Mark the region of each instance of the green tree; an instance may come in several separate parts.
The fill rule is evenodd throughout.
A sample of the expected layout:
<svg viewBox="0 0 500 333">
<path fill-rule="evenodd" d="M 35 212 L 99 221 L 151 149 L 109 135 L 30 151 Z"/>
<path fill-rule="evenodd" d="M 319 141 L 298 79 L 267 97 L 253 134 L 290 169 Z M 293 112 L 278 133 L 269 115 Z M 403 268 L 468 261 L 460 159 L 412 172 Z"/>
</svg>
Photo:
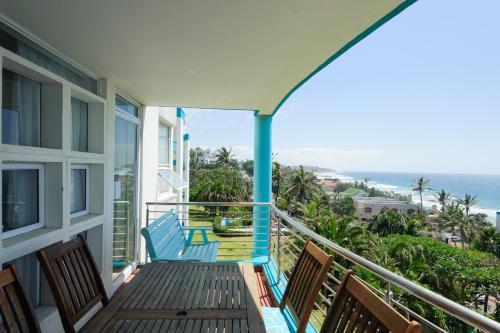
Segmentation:
<svg viewBox="0 0 500 333">
<path fill-rule="evenodd" d="M 275 203 L 278 203 L 280 194 L 280 192 L 285 179 L 285 172 L 282 167 L 280 163 L 276 162 L 273 162 L 272 169 L 272 191 Z"/>
<path fill-rule="evenodd" d="M 414 181 L 413 187 L 413 191 L 415 191 L 419 192 L 420 200 L 420 212 L 423 212 L 423 200 L 422 193 L 426 190 L 428 189 L 427 186 L 429 184 L 430 180 L 427 180 L 423 177 L 419 177 L 418 179 Z"/>
<path fill-rule="evenodd" d="M 253 177 L 254 173 L 254 161 L 252 160 L 246 160 L 242 162 L 242 169 L 251 177 Z"/>
<path fill-rule="evenodd" d="M 465 214 L 468 216 L 469 216 L 470 208 L 478 203 L 477 197 L 466 193 L 463 199 L 459 199 L 459 204 L 463 206 L 465 210 Z"/>
<path fill-rule="evenodd" d="M 368 188 L 368 184 L 370 180 L 370 178 L 366 177 L 364 179 L 364 183 L 367 190 Z"/>
<path fill-rule="evenodd" d="M 368 223 L 368 230 L 369 230 L 381 236 L 385 236 L 393 234 L 405 234 L 407 218 L 404 214 L 393 210 L 389 210 L 380 213 L 374 216 Z"/>
<path fill-rule="evenodd" d="M 196 173 L 194 177 L 190 180 L 190 195 L 193 201 L 208 202 L 223 202 L 246 201 L 250 201 L 252 194 L 252 187 L 251 182 L 244 179 L 243 178 L 240 171 L 226 168 L 216 168 L 212 169 L 203 169 Z"/>
<path fill-rule="evenodd" d="M 356 210 L 356 206 L 354 201 L 352 197 L 348 196 L 341 196 L 337 193 L 334 197 L 332 205 L 332 211 L 336 214 L 340 216 L 351 216 L 355 214 Z"/>
<path fill-rule="evenodd" d="M 451 199 L 451 194 L 450 192 L 446 192 L 443 188 L 442 190 L 434 195 L 435 197 L 441 205 L 441 211 L 444 212 L 446 207 L 448 203 Z"/>
<path fill-rule="evenodd" d="M 296 169 L 291 172 L 290 179 L 289 178 L 288 188 L 284 194 L 290 197 L 294 203 L 306 203 L 312 200 L 314 196 L 320 193 L 320 188 L 315 175 L 310 172 L 306 172 L 303 167 L 304 166 L 300 166 Z"/>
<path fill-rule="evenodd" d="M 222 148 L 217 149 L 215 153 L 216 165 L 219 166 L 227 167 L 227 168 L 231 167 L 234 163 L 234 155 L 231 148 L 228 149 L 224 147 L 220 147 Z"/>
<path fill-rule="evenodd" d="M 477 238 L 473 243 L 473 248 L 480 251 L 492 253 L 493 254 L 500 258 L 500 232 L 496 231 L 495 227 L 489 227 L 481 230 Z"/>
<path fill-rule="evenodd" d="M 364 231 L 362 227 L 354 221 L 352 217 L 340 219 L 334 214 L 324 213 L 326 214 L 321 215 L 315 226 L 315 231 L 319 234 L 342 247 L 347 248 L 357 253 L 363 252 L 363 248 L 366 244 L 365 240 L 363 239 Z"/>
</svg>

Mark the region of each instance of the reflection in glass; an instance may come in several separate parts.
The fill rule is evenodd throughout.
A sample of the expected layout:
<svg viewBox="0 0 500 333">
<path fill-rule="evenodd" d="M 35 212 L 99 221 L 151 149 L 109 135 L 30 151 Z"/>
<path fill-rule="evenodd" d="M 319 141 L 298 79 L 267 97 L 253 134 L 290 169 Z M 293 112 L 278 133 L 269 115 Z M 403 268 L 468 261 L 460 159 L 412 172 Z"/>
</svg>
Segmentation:
<svg viewBox="0 0 500 333">
<path fill-rule="evenodd" d="M 39 177 L 38 170 L 28 169 L 18 169 L 16 170 L 2 170 L 2 218 L 3 232 L 7 232 L 39 223 L 40 219 L 39 214 L 39 186 L 38 188 Z"/>
<path fill-rule="evenodd" d="M 121 270 L 121 268 L 134 260 L 136 220 L 136 199 L 137 177 L 137 139 L 138 125 L 125 120 L 116 116 L 115 125 L 115 158 L 114 181 L 114 198 L 113 253 L 113 264 L 115 272 Z"/>
<path fill-rule="evenodd" d="M 71 214 L 82 212 L 85 212 L 87 209 L 87 203 L 86 199 L 87 193 L 86 185 L 87 181 L 87 169 L 71 169 L 71 187 L 70 210 Z"/>
</svg>

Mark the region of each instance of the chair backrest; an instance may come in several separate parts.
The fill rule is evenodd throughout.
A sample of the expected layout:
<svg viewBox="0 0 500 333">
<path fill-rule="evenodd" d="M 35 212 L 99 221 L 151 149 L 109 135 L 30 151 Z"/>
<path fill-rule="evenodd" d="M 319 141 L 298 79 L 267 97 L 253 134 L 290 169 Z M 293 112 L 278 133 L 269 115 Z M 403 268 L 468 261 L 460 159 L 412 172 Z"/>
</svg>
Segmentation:
<svg viewBox="0 0 500 333">
<path fill-rule="evenodd" d="M 180 251 L 186 247 L 186 239 L 178 217 L 174 210 L 170 210 L 158 218 L 147 227 L 142 229 L 141 233 L 144 237 L 146 241 L 146 245 L 150 258 L 153 260 L 157 258 L 164 258 L 173 255 L 177 255 Z"/>
<path fill-rule="evenodd" d="M 37 255 L 50 287 L 60 314 L 62 323 L 66 332 L 75 332 L 74 325 L 77 322 L 97 304 L 101 301 L 104 307 L 108 304 L 108 299 L 99 271 L 92 255 L 85 241 L 80 234 L 76 238 L 65 243 L 59 242 L 43 249 L 38 251 Z"/>
<path fill-rule="evenodd" d="M 297 333 L 301 333 L 305 331 L 311 313 L 313 309 L 314 303 L 321 287 L 326 278 L 328 272 L 333 261 L 333 256 L 328 255 L 318 247 L 310 240 L 308 240 L 295 265 L 288 282 L 279 308 L 283 309 L 287 306 L 297 323 Z"/>
<path fill-rule="evenodd" d="M 322 326 L 321 333 L 342 332 L 346 331 L 351 332 L 381 332 L 404 333 L 417 333 L 421 331 L 421 326 L 414 321 L 409 321 L 380 298 L 363 283 L 353 275 L 351 271 L 348 270 L 336 293 L 335 297 Z"/>
<path fill-rule="evenodd" d="M 9 265 L 2 271 L 0 271 L 0 332 L 6 331 L 7 332 L 40 332 L 40 329 L 38 321 L 35 315 L 33 307 L 27 296 L 26 292 L 20 280 L 18 273 L 13 265 Z"/>
</svg>

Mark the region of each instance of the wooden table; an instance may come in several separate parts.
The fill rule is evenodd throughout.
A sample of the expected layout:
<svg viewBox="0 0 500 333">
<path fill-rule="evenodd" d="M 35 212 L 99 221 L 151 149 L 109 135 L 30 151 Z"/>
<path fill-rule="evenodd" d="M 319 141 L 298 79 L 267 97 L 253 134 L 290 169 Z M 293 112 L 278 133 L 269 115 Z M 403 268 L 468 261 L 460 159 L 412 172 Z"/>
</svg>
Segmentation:
<svg viewBox="0 0 500 333">
<path fill-rule="evenodd" d="M 84 327 L 83 332 L 232 332 L 265 332 L 264 324 L 260 312 L 255 275 L 252 264 L 244 263 L 204 263 L 170 262 L 145 265 L 131 283 L 126 286 Z"/>
</svg>

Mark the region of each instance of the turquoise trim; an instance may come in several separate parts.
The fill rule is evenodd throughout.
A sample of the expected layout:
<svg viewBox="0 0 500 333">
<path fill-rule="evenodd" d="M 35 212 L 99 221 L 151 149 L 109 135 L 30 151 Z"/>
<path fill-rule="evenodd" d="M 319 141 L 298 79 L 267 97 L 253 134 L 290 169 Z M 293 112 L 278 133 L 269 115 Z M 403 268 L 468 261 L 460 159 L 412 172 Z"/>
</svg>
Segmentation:
<svg viewBox="0 0 500 333">
<path fill-rule="evenodd" d="M 176 166 L 176 160 L 173 160 L 173 166 Z"/>
<path fill-rule="evenodd" d="M 285 102 L 296 90 L 325 67 L 335 60 L 351 48 L 369 35 L 391 19 L 396 16 L 418 0 L 406 0 L 386 15 L 376 22 L 345 45 L 339 50 L 331 56 L 322 64 L 290 90 L 286 96 L 282 99 L 273 111 L 272 115 L 274 115 Z"/>
<path fill-rule="evenodd" d="M 254 125 L 254 202 L 271 202 L 272 160 L 272 116 L 260 116 L 256 115 Z M 270 214 L 270 207 L 262 206 L 254 207 L 253 236 L 254 246 L 253 257 L 268 256 L 269 226 L 270 222 L 268 218 Z"/>
<path fill-rule="evenodd" d="M 182 118 L 184 121 L 185 117 L 185 113 L 181 108 L 177 108 L 177 110 L 176 114 L 178 118 Z"/>
<path fill-rule="evenodd" d="M 275 258 L 271 257 L 270 261 L 262 266 L 265 274 L 269 283 L 272 292 L 278 304 L 280 303 L 284 294 L 288 281 L 285 277 L 283 273 L 280 274 L 280 279 L 278 283 L 277 268 L 277 264 Z M 296 332 L 297 324 L 293 316 L 287 307 L 282 312 L 284 317 L 291 332 Z M 313 325 L 312 325 L 310 319 L 306 329 L 306 333 L 317 333 L 317 331 Z"/>
<path fill-rule="evenodd" d="M 185 141 L 189 141 L 190 140 L 190 136 L 187 132 L 185 135 L 184 133 L 183 140 Z"/>
</svg>

